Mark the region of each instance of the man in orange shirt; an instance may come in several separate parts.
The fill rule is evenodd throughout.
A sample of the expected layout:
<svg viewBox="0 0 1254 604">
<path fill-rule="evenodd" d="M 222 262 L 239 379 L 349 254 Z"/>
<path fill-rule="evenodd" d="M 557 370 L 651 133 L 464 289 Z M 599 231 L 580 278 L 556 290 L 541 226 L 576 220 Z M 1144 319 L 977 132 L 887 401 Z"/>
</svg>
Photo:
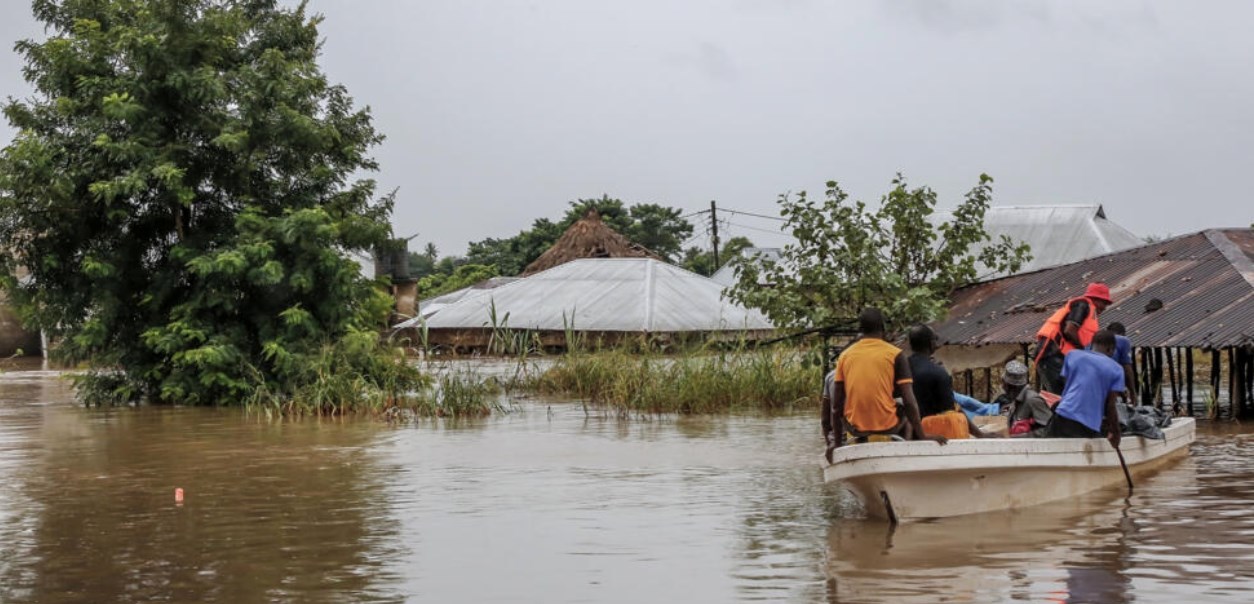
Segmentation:
<svg viewBox="0 0 1254 604">
<path fill-rule="evenodd" d="M 883 339 L 885 330 L 882 313 L 876 308 L 866 308 L 859 316 L 861 338 L 842 353 L 837 362 L 829 403 L 830 421 L 825 423 L 827 446 L 826 455 L 830 464 L 832 451 L 845 443 L 846 432 L 859 441 L 871 435 L 898 435 L 907 440 L 934 440 L 941 444 L 948 442 L 944 437 L 926 435 L 922 429 L 919 410 L 913 393 L 910 367 L 904 352 Z M 893 398 L 899 394 L 904 404 L 900 409 Z"/>
</svg>

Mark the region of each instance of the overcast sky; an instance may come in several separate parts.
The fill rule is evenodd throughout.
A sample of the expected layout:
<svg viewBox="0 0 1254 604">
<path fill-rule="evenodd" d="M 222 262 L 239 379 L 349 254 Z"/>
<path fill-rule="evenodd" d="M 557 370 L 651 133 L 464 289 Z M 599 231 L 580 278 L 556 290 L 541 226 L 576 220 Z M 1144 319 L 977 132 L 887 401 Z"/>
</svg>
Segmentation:
<svg viewBox="0 0 1254 604">
<path fill-rule="evenodd" d="M 716 199 L 721 207 L 777 216 L 775 198 L 784 191 L 821 192 L 825 180 L 837 179 L 853 197 L 876 202 L 896 171 L 939 191 L 943 205 L 954 205 L 983 171 L 995 177 L 995 205 L 1101 203 L 1110 219 L 1141 235 L 1178 234 L 1210 227 L 1249 225 L 1254 215 L 1247 177 L 1254 162 L 1254 2 L 1015 1 L 632 0 L 628 1 L 312 0 L 311 10 L 325 15 L 323 65 L 332 80 L 345 84 L 359 104 L 371 106 L 377 128 L 389 138 L 377 151 L 382 189 L 399 188 L 395 233 L 437 243 L 442 253 L 463 254 L 467 241 L 515 234 L 540 216 L 559 218 L 570 200 L 607 194 L 630 203 L 653 202 L 697 211 Z M 2 1 L 0 34 L 6 42 L 44 35 L 23 0 Z M 761 244 L 780 244 L 777 222 L 732 214 L 722 234 L 748 236 Z M 16 55 L 0 52 L 0 94 L 29 95 Z M 13 135 L 5 124 L 0 142 Z"/>
</svg>

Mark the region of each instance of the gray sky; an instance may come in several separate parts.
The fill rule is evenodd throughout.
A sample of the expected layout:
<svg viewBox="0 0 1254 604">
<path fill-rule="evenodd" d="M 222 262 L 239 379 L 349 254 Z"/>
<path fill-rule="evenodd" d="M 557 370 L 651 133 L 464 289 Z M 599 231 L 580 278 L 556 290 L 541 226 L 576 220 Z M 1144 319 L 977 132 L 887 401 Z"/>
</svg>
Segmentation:
<svg viewBox="0 0 1254 604">
<path fill-rule="evenodd" d="M 376 127 L 389 138 L 377 151 L 382 189 L 399 188 L 395 232 L 435 242 L 443 253 L 464 253 L 467 241 L 515 234 L 540 216 L 559 217 L 570 200 L 607 194 L 630 203 L 653 202 L 695 211 L 718 199 L 719 206 L 777 216 L 775 198 L 784 191 L 821 192 L 825 180 L 836 179 L 854 197 L 875 202 L 897 171 L 940 192 L 942 205 L 953 205 L 983 171 L 995 177 L 995 204 L 1102 203 L 1110 219 L 1141 235 L 1178 234 L 1210 227 L 1249 225 L 1254 209 L 1241 176 L 1254 164 L 1254 48 L 1254 2 L 1014 1 L 633 0 L 629 1 L 312 0 L 311 10 L 325 14 L 323 68 L 374 113 Z M 0 13 L 0 36 L 7 40 L 43 35 L 22 0 L 4 0 Z M 779 244 L 778 222 L 732 215 L 724 236 L 745 234 L 760 244 Z M 16 55 L 0 54 L 0 94 L 28 95 Z M 0 142 L 13 135 L 5 124 Z"/>
</svg>

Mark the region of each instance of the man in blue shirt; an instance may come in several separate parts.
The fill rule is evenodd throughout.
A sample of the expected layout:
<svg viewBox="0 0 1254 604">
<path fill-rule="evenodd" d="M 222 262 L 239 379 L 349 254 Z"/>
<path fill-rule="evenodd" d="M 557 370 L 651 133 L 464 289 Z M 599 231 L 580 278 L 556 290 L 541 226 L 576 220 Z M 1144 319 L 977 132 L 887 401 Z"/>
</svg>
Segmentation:
<svg viewBox="0 0 1254 604">
<path fill-rule="evenodd" d="M 1120 432 L 1115 404 L 1120 394 L 1125 391 L 1123 367 L 1110 357 L 1115 353 L 1116 343 L 1115 334 L 1108 330 L 1100 330 L 1093 337 L 1091 350 L 1074 350 L 1066 356 L 1062 371 L 1065 385 L 1061 398 L 1045 431 L 1046 437 L 1099 438 L 1104 433 L 1113 446 L 1118 447 L 1120 440 Z"/>
</svg>

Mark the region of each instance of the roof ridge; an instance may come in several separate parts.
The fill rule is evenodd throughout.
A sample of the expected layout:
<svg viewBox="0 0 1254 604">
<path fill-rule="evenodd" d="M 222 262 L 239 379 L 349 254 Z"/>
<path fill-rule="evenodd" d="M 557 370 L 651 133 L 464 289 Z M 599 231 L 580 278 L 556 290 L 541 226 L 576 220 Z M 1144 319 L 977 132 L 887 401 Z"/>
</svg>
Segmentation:
<svg viewBox="0 0 1254 604">
<path fill-rule="evenodd" d="M 1203 232 L 1207 238 L 1222 255 L 1232 264 L 1234 269 L 1254 288 L 1254 263 L 1249 258 L 1222 230 L 1214 229 L 1209 229 Z"/>
</svg>

